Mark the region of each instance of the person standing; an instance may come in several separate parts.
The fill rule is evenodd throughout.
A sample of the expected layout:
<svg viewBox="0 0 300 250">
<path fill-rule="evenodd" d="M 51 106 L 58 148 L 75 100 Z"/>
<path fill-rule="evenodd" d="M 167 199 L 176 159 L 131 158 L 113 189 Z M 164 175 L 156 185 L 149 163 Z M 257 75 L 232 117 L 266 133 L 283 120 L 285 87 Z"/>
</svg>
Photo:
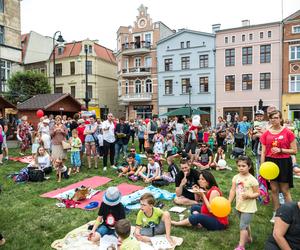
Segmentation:
<svg viewBox="0 0 300 250">
<path fill-rule="evenodd" d="M 158 125 L 157 124 L 158 117 L 157 115 L 153 115 L 153 119 L 148 122 L 147 126 L 147 130 L 148 140 L 150 144 L 150 149 L 152 149 L 154 144 L 154 140 L 153 142 L 154 136 L 157 132 Z"/>
<path fill-rule="evenodd" d="M 27 120 L 27 116 L 23 116 L 21 119 L 21 123 L 18 125 L 17 134 L 18 140 L 21 142 L 20 147 L 20 155 L 24 155 L 25 151 L 29 148 L 30 144 L 30 126 Z"/>
<path fill-rule="evenodd" d="M 104 154 L 103 155 L 103 171 L 107 171 L 107 163 L 108 151 L 110 154 L 110 161 L 111 167 L 115 168 L 114 164 L 115 146 L 115 139 L 116 141 L 115 134 L 115 126 L 113 120 L 113 114 L 111 113 L 109 113 L 106 120 L 102 123 L 103 139 Z"/>
<path fill-rule="evenodd" d="M 127 149 L 132 130 L 129 125 L 125 123 L 125 117 L 121 117 L 119 120 L 119 122 L 116 126 L 115 133 L 116 140 L 115 145 L 115 153 L 114 162 L 117 167 L 118 164 L 121 148 L 125 158 L 126 156 L 127 158 Z"/>
<path fill-rule="evenodd" d="M 251 127 L 247 120 L 248 120 L 247 116 L 243 116 L 242 122 L 239 122 L 236 130 L 236 133 L 240 133 L 244 134 L 244 144 L 246 148 L 248 145 L 249 131 Z"/>
<path fill-rule="evenodd" d="M 220 146 L 224 147 L 224 141 L 226 137 L 226 126 L 224 122 L 222 117 L 220 115 L 218 118 L 218 123 L 216 125 L 216 132 L 217 142 L 217 146 L 220 147 Z"/>
<path fill-rule="evenodd" d="M 138 132 L 139 148 L 139 153 L 143 153 L 145 150 L 144 144 L 145 142 L 144 135 L 145 137 L 145 131 L 147 130 L 146 123 L 144 121 L 140 120 L 140 124 L 138 126 Z"/>
<path fill-rule="evenodd" d="M 86 125 L 85 128 L 84 132 L 85 138 L 85 143 L 86 153 L 88 161 L 88 167 L 90 170 L 91 166 L 91 155 L 92 153 L 94 158 L 95 164 L 95 169 L 97 169 L 98 168 L 97 163 L 98 157 L 96 144 L 98 144 L 97 138 L 97 134 L 98 124 L 95 122 L 96 120 L 95 116 L 91 116 L 89 120 L 90 122 L 90 124 Z"/>
<path fill-rule="evenodd" d="M 134 144 L 135 135 L 136 129 L 136 124 L 134 120 L 135 119 L 130 119 L 128 125 L 129 123 L 130 129 L 130 136 L 132 140 L 132 144 Z"/>
</svg>

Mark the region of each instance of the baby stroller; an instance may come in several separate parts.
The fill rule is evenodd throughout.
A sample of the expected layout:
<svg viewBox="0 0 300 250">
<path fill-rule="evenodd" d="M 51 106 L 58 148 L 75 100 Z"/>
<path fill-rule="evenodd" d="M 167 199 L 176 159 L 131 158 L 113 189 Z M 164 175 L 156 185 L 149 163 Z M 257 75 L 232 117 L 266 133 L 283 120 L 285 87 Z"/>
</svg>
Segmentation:
<svg viewBox="0 0 300 250">
<path fill-rule="evenodd" d="M 242 133 L 236 133 L 234 136 L 234 144 L 231 155 L 230 156 L 231 159 L 234 159 L 241 155 L 245 155 L 245 149 L 244 138 L 244 134 Z"/>
</svg>

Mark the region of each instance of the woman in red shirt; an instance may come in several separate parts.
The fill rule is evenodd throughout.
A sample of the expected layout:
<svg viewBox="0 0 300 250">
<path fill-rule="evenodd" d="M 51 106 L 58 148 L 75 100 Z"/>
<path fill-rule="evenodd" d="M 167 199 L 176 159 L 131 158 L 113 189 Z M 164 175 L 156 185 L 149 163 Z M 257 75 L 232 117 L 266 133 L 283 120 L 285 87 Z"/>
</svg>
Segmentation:
<svg viewBox="0 0 300 250">
<path fill-rule="evenodd" d="M 218 230 L 222 230 L 226 229 L 229 223 L 228 221 L 228 217 L 217 217 L 211 213 L 210 206 L 211 201 L 216 197 L 223 196 L 219 188 L 213 175 L 209 171 L 203 170 L 205 171 L 201 171 L 199 179 L 200 183 L 200 190 L 197 186 L 193 187 L 193 192 L 197 193 L 201 198 L 203 202 L 202 205 L 197 204 L 191 207 L 191 214 L 188 218 L 181 221 L 175 222 L 177 221 L 171 221 L 172 224 L 178 226 L 195 226 L 199 228 L 205 228 L 208 230 L 213 231 Z"/>
<path fill-rule="evenodd" d="M 269 117 L 271 123 L 271 127 L 260 137 L 260 141 L 262 145 L 261 159 L 261 163 L 268 161 L 273 162 L 278 165 L 280 171 L 278 177 L 275 179 L 270 181 L 274 211 L 278 209 L 280 205 L 279 200 L 279 192 L 282 192 L 284 196 L 286 202 L 291 202 L 292 200 L 289 188 L 293 187 L 293 172 L 291 155 L 297 154 L 297 149 L 296 140 L 294 134 L 287 128 L 282 126 L 282 113 L 278 110 L 270 112 Z M 272 223 L 275 215 L 275 211 L 271 220 Z"/>
</svg>

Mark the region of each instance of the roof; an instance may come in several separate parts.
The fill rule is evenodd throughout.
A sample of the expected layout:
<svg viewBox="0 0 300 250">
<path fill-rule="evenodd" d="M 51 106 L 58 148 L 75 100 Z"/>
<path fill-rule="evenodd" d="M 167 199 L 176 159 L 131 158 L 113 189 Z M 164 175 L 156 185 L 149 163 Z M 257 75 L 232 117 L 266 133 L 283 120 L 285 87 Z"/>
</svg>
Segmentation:
<svg viewBox="0 0 300 250">
<path fill-rule="evenodd" d="M 158 41 L 157 44 L 160 44 L 167 41 L 168 40 L 173 38 L 184 33 L 190 33 L 198 35 L 208 36 L 215 37 L 215 35 L 211 33 L 209 33 L 197 31 L 186 29 L 182 29 L 177 32 L 169 36 Z"/>
<path fill-rule="evenodd" d="M 299 10 L 295 12 L 284 19 L 283 18 L 283 22 L 287 22 L 295 19 L 300 19 L 300 10 Z"/>
<path fill-rule="evenodd" d="M 218 33 L 225 32 L 234 30 L 245 29 L 249 29 L 262 27 L 267 26 L 278 25 L 282 23 L 280 22 L 269 22 L 271 23 L 255 24 L 257 25 L 242 26 L 233 28 L 223 29 L 215 32 Z"/>
<path fill-rule="evenodd" d="M 73 57 L 79 56 L 82 51 L 82 41 L 75 41 L 71 43 L 65 43 L 63 53 L 59 55 L 58 52 L 58 48 L 55 49 L 55 55 L 56 59 L 60 59 L 64 58 Z M 96 56 L 102 59 L 111 63 L 116 64 L 116 60 L 114 54 L 113 56 L 113 51 L 99 44 L 95 43 L 94 44 L 94 50 L 96 54 Z M 51 54 L 51 58 L 52 60 L 52 56 Z"/>
<path fill-rule="evenodd" d="M 5 97 L 0 96 L 0 109 L 7 108 L 12 108 L 16 109 L 16 106 L 11 103 L 4 98 Z"/>
<path fill-rule="evenodd" d="M 17 105 L 17 109 L 20 110 L 36 110 L 40 109 L 45 110 L 52 106 L 63 99 L 69 97 L 67 98 L 72 98 L 74 102 L 81 106 L 81 104 L 74 98 L 69 94 L 57 93 L 53 94 L 41 94 L 34 96 L 31 98 Z"/>
</svg>

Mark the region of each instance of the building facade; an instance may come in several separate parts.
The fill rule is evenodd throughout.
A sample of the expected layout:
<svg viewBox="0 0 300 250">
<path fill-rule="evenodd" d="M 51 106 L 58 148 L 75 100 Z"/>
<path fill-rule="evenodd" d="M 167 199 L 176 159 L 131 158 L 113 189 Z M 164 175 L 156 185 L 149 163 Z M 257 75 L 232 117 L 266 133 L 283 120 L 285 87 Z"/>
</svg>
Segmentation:
<svg viewBox="0 0 300 250">
<path fill-rule="evenodd" d="M 282 68 L 283 76 L 282 106 L 283 118 L 292 120 L 296 119 L 300 120 L 300 11 L 298 11 L 283 20 L 283 70 Z"/>
<path fill-rule="evenodd" d="M 133 26 L 119 27 L 117 34 L 117 47 L 116 58 L 118 66 L 118 96 L 119 104 L 125 107 L 125 113 L 127 118 L 133 118 L 138 117 L 146 118 L 158 113 L 157 72 L 156 43 L 161 39 L 172 34 L 174 32 L 161 22 L 152 22 L 152 20 L 147 12 L 147 7 L 141 5 L 138 9 L 138 16 Z"/>
<path fill-rule="evenodd" d="M 260 101 L 260 108 L 265 108 L 270 105 L 274 105 L 279 108 L 281 107 L 282 69 L 282 51 L 281 47 L 282 31 L 280 22 L 269 23 L 256 25 L 250 25 L 249 20 L 244 20 L 241 27 L 231 29 L 221 30 L 216 33 L 216 108 L 217 116 L 226 116 L 229 112 L 232 116 L 237 113 L 241 117 L 245 115 L 251 120 Z"/>
<path fill-rule="evenodd" d="M 209 115 L 201 115 L 201 120 L 208 120 L 214 124 L 215 122 L 215 58 L 214 54 L 215 46 L 215 35 L 213 34 L 183 29 L 176 33 L 159 41 L 157 47 L 158 75 L 158 93 L 159 115 L 165 113 L 177 108 L 189 105 L 194 108 L 199 108 L 209 113 Z"/>
<path fill-rule="evenodd" d="M 111 50 L 102 46 L 96 42 L 91 40 L 86 40 L 77 42 L 67 43 L 62 47 L 56 47 L 55 52 L 55 70 L 56 84 L 55 93 L 69 93 L 84 105 L 85 104 L 84 100 L 86 95 L 86 91 L 90 100 L 89 105 L 89 110 L 95 110 L 97 117 L 105 119 L 108 112 L 112 112 L 114 115 L 118 116 L 124 113 L 124 110 L 118 105 L 117 96 L 117 66 L 115 58 Z M 54 83 L 53 78 L 53 56 L 47 63 L 49 81 L 52 88 Z M 85 65 L 87 65 L 88 85 L 86 90 L 86 77 Z"/>
<path fill-rule="evenodd" d="M 0 92 L 7 92 L 7 81 L 10 76 L 12 71 L 14 70 L 14 66 L 18 66 L 21 62 L 21 36 L 20 13 L 20 0 L 11 0 L 7 1 L 3 0 L 0 0 Z"/>
</svg>

